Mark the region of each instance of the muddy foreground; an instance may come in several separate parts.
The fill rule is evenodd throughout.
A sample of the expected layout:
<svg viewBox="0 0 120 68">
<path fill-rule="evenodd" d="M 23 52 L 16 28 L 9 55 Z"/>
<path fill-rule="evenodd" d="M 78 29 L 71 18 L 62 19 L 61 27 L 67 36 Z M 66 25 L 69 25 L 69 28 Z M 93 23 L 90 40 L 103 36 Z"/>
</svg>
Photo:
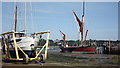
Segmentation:
<svg viewBox="0 0 120 68">
<path fill-rule="evenodd" d="M 60 53 L 60 51 L 58 47 L 56 47 L 54 48 L 49 50 L 48 53 L 48 60 L 47 58 L 46 63 L 39 63 L 31 62 L 28 64 L 23 64 L 23 62 L 9 62 L 11 63 L 6 62 L 2 62 L 2 68 L 108 68 L 106 67 L 113 68 L 120 68 L 120 58 L 119 60 L 120 56 L 116 55 L 112 55 L 100 54 L 82 54 L 77 52 L 67 53 Z"/>
</svg>

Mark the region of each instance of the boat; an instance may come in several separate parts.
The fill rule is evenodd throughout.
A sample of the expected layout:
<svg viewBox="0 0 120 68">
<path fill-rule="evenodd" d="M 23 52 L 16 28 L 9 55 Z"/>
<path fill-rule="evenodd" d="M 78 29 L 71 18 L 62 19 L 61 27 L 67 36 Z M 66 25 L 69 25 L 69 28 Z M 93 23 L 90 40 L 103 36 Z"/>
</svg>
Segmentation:
<svg viewBox="0 0 120 68">
<path fill-rule="evenodd" d="M 6 56 L 6 59 L 9 60 L 25 60 L 25 61 L 27 64 L 29 60 L 35 60 L 40 61 L 44 59 L 46 60 L 47 54 L 48 45 L 49 41 L 49 37 L 50 31 L 48 30 L 49 31 L 37 32 L 31 33 L 29 36 L 26 31 L 25 24 L 24 26 L 24 30 L 22 31 L 17 31 L 17 5 L 15 6 L 14 19 L 14 29 L 11 31 L 5 32 L 1 34 L 0 35 L 2 38 L 3 52 Z M 45 34 L 47 34 L 47 38 L 45 43 L 42 48 L 38 51 L 36 50 L 39 44 L 40 40 L 41 39 L 43 34 L 47 33 Z M 43 56 L 42 52 L 44 49 L 45 53 Z M 24 23 L 26 23 L 26 21 L 25 19 L 25 21 Z M 25 10 L 25 14 L 26 14 L 26 12 Z M 26 20 L 26 18 L 26 16 L 25 17 Z M 26 10 L 26 7 L 25 9 Z"/>
<path fill-rule="evenodd" d="M 36 37 L 34 38 L 31 36 L 27 36 L 25 29 L 22 31 L 18 32 L 17 29 L 17 4 L 15 8 L 15 12 L 14 17 L 15 17 L 14 21 L 15 19 L 14 24 L 14 30 L 9 32 L 2 33 L 1 35 L 7 35 L 6 41 L 7 40 L 6 44 L 9 46 L 9 50 L 11 54 L 9 55 L 13 58 L 17 57 L 15 55 L 14 45 L 14 41 L 13 34 L 10 32 L 14 32 L 15 37 L 16 41 L 16 43 L 22 50 L 23 48 L 23 52 L 24 50 L 26 54 L 30 57 L 31 53 L 32 53 L 35 46 L 37 46 L 37 44 L 39 41 L 40 40 Z M 24 55 L 19 55 L 21 57 Z M 19 49 L 18 52 L 20 52 L 20 51 Z M 22 53 L 18 53 L 20 54 Z"/>
<path fill-rule="evenodd" d="M 60 31 L 61 34 L 63 35 L 64 45 L 60 46 L 61 52 L 71 52 L 76 51 L 74 52 L 88 53 L 95 53 L 96 51 L 96 44 L 91 44 L 93 45 L 89 44 L 90 45 L 86 44 L 86 40 L 88 32 L 88 30 L 86 30 L 86 33 L 84 37 L 84 6 L 85 2 L 83 2 L 83 10 L 82 21 L 77 17 L 76 13 L 72 10 L 73 15 L 76 21 L 77 23 L 78 21 L 79 29 L 79 35 L 82 37 L 78 40 L 81 40 L 81 44 L 78 44 L 78 46 L 69 46 L 67 42 L 66 41 L 66 35 L 64 33 Z M 84 38 L 84 39 L 83 40 L 83 38 Z"/>
</svg>

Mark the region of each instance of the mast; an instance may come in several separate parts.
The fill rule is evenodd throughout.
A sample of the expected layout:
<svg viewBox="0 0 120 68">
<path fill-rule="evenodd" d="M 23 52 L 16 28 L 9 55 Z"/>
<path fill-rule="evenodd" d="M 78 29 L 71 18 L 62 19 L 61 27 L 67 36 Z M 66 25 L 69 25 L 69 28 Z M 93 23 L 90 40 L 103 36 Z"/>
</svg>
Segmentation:
<svg viewBox="0 0 120 68">
<path fill-rule="evenodd" d="M 83 17 L 85 13 L 84 14 L 85 8 L 85 0 L 83 0 Z"/>
<path fill-rule="evenodd" d="M 15 33 L 16 31 L 17 27 L 16 29 L 17 25 L 17 4 L 15 8 L 14 19 L 14 29 Z"/>
<path fill-rule="evenodd" d="M 74 11 L 72 11 L 73 13 L 74 19 L 75 17 L 76 22 L 78 22 L 80 28 L 79 29 L 79 33 L 82 46 L 84 41 L 83 39 L 84 33 L 84 17 L 85 13 L 84 15 L 85 11 L 84 13 L 85 5 L 84 7 L 85 3 L 84 0 L 83 1 L 83 12 L 82 17 L 82 21 L 80 21 L 80 20 L 77 16 Z M 87 34 L 88 30 L 87 30 L 86 35 L 87 37 Z M 81 35 L 80 36 L 80 34 L 81 34 Z"/>
<path fill-rule="evenodd" d="M 26 34 L 26 0 L 25 0 L 24 7 L 24 31 Z"/>
<path fill-rule="evenodd" d="M 85 9 L 85 0 L 83 0 L 83 9 L 82 22 L 82 26 L 81 39 L 81 43 L 83 46 L 83 41 L 84 29 L 84 15 L 85 11 L 84 13 Z"/>
</svg>

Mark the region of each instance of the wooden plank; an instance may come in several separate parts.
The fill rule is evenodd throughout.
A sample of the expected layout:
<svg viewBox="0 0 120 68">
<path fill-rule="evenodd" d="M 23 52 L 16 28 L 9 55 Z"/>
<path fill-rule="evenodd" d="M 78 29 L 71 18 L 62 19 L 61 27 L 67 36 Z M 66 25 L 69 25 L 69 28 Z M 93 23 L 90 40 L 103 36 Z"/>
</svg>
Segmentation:
<svg viewBox="0 0 120 68">
<path fill-rule="evenodd" d="M 9 31 L 11 32 L 5 32 L 1 34 L 0 35 L 2 35 L 14 33 L 14 31 Z"/>
<path fill-rule="evenodd" d="M 49 29 L 48 31 L 38 32 L 32 33 L 32 35 L 40 34 L 49 33 L 50 33 Z"/>
</svg>

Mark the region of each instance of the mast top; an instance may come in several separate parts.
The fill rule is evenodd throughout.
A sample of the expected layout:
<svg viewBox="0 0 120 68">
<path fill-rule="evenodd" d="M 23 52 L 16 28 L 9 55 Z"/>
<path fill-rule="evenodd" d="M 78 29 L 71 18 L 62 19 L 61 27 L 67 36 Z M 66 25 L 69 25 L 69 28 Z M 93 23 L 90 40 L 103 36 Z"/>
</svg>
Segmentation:
<svg viewBox="0 0 120 68">
<path fill-rule="evenodd" d="M 83 16 L 82 14 L 83 18 L 85 14 L 85 0 L 83 0 Z"/>
<path fill-rule="evenodd" d="M 16 33 L 17 27 L 17 4 L 15 7 L 14 18 L 14 30 Z"/>
</svg>

